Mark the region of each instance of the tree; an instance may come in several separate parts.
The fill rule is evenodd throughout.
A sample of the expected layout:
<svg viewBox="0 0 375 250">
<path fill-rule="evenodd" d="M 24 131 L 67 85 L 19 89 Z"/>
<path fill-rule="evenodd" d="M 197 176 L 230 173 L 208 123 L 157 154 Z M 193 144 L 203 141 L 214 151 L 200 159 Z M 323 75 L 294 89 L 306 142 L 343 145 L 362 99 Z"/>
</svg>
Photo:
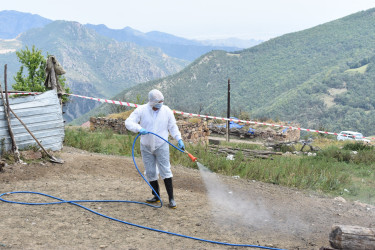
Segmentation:
<svg viewBox="0 0 375 250">
<path fill-rule="evenodd" d="M 14 79 L 16 83 L 12 85 L 14 90 L 36 92 L 42 92 L 46 91 L 44 84 L 45 76 L 45 70 L 44 72 L 45 64 L 45 59 L 40 50 L 35 49 L 35 46 L 33 46 L 31 52 L 27 46 L 25 50 L 16 51 L 16 54 L 20 63 L 22 64 Z M 28 71 L 28 76 L 24 76 L 23 72 L 25 67 Z"/>
<path fill-rule="evenodd" d="M 13 89 L 18 91 L 41 92 L 45 92 L 46 88 L 44 84 L 46 77 L 45 69 L 46 63 L 46 58 L 42 55 L 42 51 L 35 48 L 34 44 L 31 50 L 26 46 L 25 50 L 21 50 L 16 52 L 19 62 L 22 64 L 14 79 L 16 83 L 12 85 Z M 59 83 L 64 89 L 66 93 L 70 93 L 70 89 L 67 87 L 65 87 L 65 83 L 66 79 L 62 76 L 58 76 Z M 65 102 L 69 99 L 65 95 L 62 97 L 62 101 Z M 27 76 L 24 75 L 24 68 L 26 68 L 28 72 Z M 48 58 L 48 52 L 47 55 Z"/>
</svg>

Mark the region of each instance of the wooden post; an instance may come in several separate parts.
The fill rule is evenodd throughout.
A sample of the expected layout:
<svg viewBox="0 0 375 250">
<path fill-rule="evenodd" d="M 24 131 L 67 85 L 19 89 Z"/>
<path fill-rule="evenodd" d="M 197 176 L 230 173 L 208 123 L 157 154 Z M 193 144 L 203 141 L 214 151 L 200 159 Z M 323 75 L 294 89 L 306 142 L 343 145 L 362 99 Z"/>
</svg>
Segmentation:
<svg viewBox="0 0 375 250">
<path fill-rule="evenodd" d="M 50 74 L 51 80 L 51 86 L 52 90 L 56 89 L 57 92 L 57 87 L 56 76 L 54 68 L 54 64 L 52 60 L 52 65 Z"/>
<path fill-rule="evenodd" d="M 230 79 L 228 79 L 228 90 L 227 99 L 228 97 L 227 102 L 227 118 L 229 119 L 230 117 Z M 229 142 L 229 132 L 230 130 L 229 125 L 229 121 L 228 119 L 226 122 L 226 141 Z"/>
<path fill-rule="evenodd" d="M 355 250 L 375 249 L 375 228 L 366 228 L 357 226 L 339 225 L 334 225 L 329 236 L 329 241 L 332 247 L 336 249 L 357 249 Z"/>
<path fill-rule="evenodd" d="M 7 89 L 7 64 L 5 64 L 4 69 L 4 73 L 5 93 L 5 97 L 6 95 L 5 99 L 3 95 L 4 94 L 2 89 L 1 82 L 0 85 L 1 97 L 3 101 L 4 111 L 6 119 L 7 119 L 8 127 L 9 134 L 11 138 L 12 142 L 12 152 L 13 152 L 15 156 L 16 162 L 21 162 L 20 158 L 20 154 L 18 150 L 18 147 L 15 140 L 13 132 L 11 127 L 10 114 L 10 109 L 8 96 Z"/>
</svg>

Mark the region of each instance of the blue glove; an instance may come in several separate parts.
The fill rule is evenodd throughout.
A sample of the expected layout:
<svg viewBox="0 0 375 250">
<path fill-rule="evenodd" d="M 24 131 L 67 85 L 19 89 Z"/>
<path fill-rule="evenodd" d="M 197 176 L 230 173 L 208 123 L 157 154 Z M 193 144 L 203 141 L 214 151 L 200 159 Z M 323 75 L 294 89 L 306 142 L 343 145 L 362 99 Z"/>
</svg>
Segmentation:
<svg viewBox="0 0 375 250">
<path fill-rule="evenodd" d="M 143 128 L 141 128 L 139 132 L 141 135 L 145 135 L 149 133 L 148 131 Z"/>
<path fill-rule="evenodd" d="M 178 146 L 181 150 L 185 150 L 185 146 L 181 138 L 178 142 Z"/>
</svg>

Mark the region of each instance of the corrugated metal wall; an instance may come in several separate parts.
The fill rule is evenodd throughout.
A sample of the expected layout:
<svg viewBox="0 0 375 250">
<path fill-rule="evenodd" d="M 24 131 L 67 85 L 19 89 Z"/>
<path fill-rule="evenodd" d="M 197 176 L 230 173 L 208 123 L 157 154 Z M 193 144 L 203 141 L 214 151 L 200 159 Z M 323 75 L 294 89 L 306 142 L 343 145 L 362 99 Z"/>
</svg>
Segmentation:
<svg viewBox="0 0 375 250">
<path fill-rule="evenodd" d="M 51 90 L 39 95 L 22 97 L 9 98 L 10 106 L 14 112 L 23 122 L 45 148 L 50 149 L 54 151 L 61 150 L 65 134 L 64 133 L 64 126 L 61 107 L 55 90 Z M 28 146 L 35 145 L 39 147 L 36 142 L 14 115 L 10 113 L 11 117 L 11 126 L 19 149 L 22 149 Z M 4 147 L 6 151 L 11 149 L 11 139 L 9 135 L 7 122 L 2 101 L 0 98 L 0 139 L 4 139 Z"/>
</svg>

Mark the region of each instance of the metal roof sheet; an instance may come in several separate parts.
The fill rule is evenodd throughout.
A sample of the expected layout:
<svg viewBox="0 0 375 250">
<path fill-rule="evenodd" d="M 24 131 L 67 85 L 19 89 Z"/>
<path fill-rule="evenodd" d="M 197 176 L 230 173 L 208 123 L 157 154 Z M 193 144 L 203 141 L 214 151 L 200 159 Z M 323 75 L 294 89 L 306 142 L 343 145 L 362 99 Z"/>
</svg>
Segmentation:
<svg viewBox="0 0 375 250">
<path fill-rule="evenodd" d="M 62 148 L 64 137 L 64 125 L 61 107 L 55 90 L 51 90 L 39 95 L 29 96 L 23 97 L 9 98 L 10 106 L 14 112 L 23 122 L 45 148 L 55 151 L 63 149 Z M 36 142 L 14 115 L 10 113 L 11 121 L 11 125 L 14 136 L 19 149 L 34 145 L 38 146 Z M 4 141 L 4 149 L 7 151 L 11 149 L 11 139 L 9 135 L 7 122 L 4 111 L 3 101 L 0 98 L 0 139 Z"/>
</svg>

